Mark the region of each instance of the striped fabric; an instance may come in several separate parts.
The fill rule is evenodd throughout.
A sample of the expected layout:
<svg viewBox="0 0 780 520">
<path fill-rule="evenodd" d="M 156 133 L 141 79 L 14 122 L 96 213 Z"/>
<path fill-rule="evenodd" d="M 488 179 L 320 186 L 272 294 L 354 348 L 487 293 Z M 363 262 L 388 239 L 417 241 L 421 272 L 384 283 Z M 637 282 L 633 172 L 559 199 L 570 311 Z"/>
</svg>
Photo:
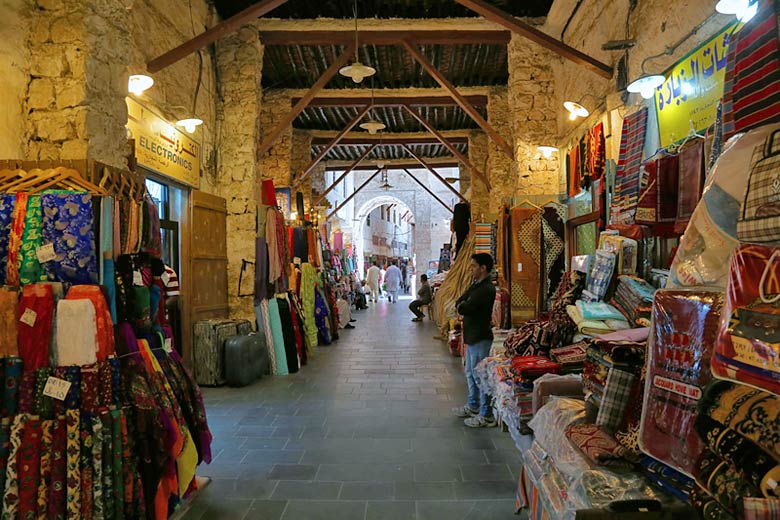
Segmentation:
<svg viewBox="0 0 780 520">
<path fill-rule="evenodd" d="M 647 107 L 627 116 L 624 120 L 621 138 L 620 152 L 615 184 L 615 194 L 612 206 L 611 224 L 632 224 L 639 194 L 640 170 L 645 140 L 647 121 Z"/>
<path fill-rule="evenodd" d="M 497 258 L 496 226 L 491 223 L 474 223 L 475 237 L 475 244 L 474 253 L 486 253 L 491 255 L 495 262 Z M 494 269 L 491 275 L 491 279 L 494 285 L 497 285 L 498 271 Z"/>
</svg>

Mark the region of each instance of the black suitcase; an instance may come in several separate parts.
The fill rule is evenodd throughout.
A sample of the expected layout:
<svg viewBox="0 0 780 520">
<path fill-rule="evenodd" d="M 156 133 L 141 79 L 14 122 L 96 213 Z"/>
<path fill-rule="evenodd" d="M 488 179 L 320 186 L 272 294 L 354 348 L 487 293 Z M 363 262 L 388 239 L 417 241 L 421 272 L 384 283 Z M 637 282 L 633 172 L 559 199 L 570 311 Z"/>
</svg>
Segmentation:
<svg viewBox="0 0 780 520">
<path fill-rule="evenodd" d="M 250 384 L 269 372 L 269 356 L 266 345 L 265 336 L 261 334 L 252 333 L 247 335 L 229 337 L 225 343 L 225 374 L 228 385 L 238 387 L 245 386 Z"/>
</svg>

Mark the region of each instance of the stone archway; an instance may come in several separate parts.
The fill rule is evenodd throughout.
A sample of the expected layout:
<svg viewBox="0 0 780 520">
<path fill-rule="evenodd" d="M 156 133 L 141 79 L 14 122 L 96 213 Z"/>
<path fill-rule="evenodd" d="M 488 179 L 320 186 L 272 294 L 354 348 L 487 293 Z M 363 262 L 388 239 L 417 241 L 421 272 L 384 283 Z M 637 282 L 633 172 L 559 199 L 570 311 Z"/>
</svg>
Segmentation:
<svg viewBox="0 0 780 520">
<path fill-rule="evenodd" d="M 409 211 L 414 214 L 414 206 L 407 203 L 400 197 L 388 194 L 378 194 L 366 200 L 365 200 L 358 206 L 354 215 L 354 222 L 352 236 L 352 241 L 356 251 L 358 264 L 361 275 L 363 275 L 362 268 L 365 259 L 364 250 L 364 240 L 363 231 L 365 220 L 370 213 L 381 206 L 386 205 L 395 204 L 401 207 L 405 211 Z M 415 235 L 415 244 L 417 239 Z"/>
</svg>

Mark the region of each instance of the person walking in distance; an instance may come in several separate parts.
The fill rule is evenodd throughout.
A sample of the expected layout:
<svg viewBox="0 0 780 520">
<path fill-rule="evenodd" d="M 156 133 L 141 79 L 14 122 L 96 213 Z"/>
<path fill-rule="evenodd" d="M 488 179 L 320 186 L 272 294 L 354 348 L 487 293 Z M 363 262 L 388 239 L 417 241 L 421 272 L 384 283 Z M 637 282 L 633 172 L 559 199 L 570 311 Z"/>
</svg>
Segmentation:
<svg viewBox="0 0 780 520">
<path fill-rule="evenodd" d="M 497 424 L 492 412 L 490 396 L 479 389 L 473 372 L 476 365 L 489 355 L 493 337 L 491 321 L 496 291 L 490 280 L 490 274 L 493 268 L 493 257 L 486 253 L 478 253 L 471 256 L 471 267 L 473 283 L 456 302 L 457 312 L 463 316 L 463 338 L 466 345 L 466 358 L 465 369 L 468 388 L 468 404 L 452 409 L 454 415 L 465 418 L 464 425 L 473 428 L 486 427 L 493 427 Z"/>
<path fill-rule="evenodd" d="M 373 265 L 368 269 L 366 277 L 366 282 L 371 292 L 371 301 L 376 302 L 378 299 L 378 290 L 380 279 L 380 270 L 376 262 L 373 262 Z"/>
<path fill-rule="evenodd" d="M 393 303 L 397 303 L 402 280 L 402 274 L 400 269 L 398 267 L 395 259 L 388 268 L 385 275 L 385 284 L 386 282 L 389 300 Z"/>
<path fill-rule="evenodd" d="M 414 314 L 415 316 L 412 321 L 417 322 L 421 322 L 425 316 L 420 309 L 424 305 L 429 305 L 432 300 L 432 293 L 431 288 L 428 282 L 428 278 L 426 274 L 421 274 L 421 286 L 417 293 L 417 298 L 410 303 L 409 308 Z"/>
</svg>

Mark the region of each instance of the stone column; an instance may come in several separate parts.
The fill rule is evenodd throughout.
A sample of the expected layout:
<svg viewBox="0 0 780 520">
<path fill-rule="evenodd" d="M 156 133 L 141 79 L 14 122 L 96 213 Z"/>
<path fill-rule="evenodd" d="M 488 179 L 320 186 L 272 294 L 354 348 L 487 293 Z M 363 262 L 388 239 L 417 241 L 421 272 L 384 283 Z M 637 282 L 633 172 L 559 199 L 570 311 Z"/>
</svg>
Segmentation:
<svg viewBox="0 0 780 520">
<path fill-rule="evenodd" d="M 298 130 L 293 130 L 292 135 L 290 166 L 290 178 L 295 179 L 300 177 L 305 169 L 311 162 L 311 146 L 312 138 L 309 132 Z M 301 185 L 295 189 L 303 194 L 305 207 L 309 208 L 311 201 L 312 182 L 317 174 L 316 167 L 307 177 Z M 295 193 L 292 193 L 293 199 L 293 207 L 295 204 Z M 316 166 L 320 167 L 322 163 Z"/>
<path fill-rule="evenodd" d="M 469 159 L 472 164 L 481 169 L 491 177 L 488 166 L 488 137 L 482 131 L 472 131 L 468 141 Z M 472 219 L 479 220 L 482 216 L 486 216 L 490 213 L 489 202 L 489 195 L 484 184 L 472 174 L 471 191 L 471 199 L 470 197 Z"/>
<path fill-rule="evenodd" d="M 276 187 L 286 187 L 291 185 L 291 169 L 293 136 L 292 125 L 284 131 L 275 144 L 263 157 L 259 158 L 258 171 L 260 179 L 272 179 Z M 285 92 L 277 91 L 265 91 L 262 97 L 262 105 L 260 117 L 260 126 L 261 140 L 274 129 L 277 123 L 291 111 L 291 95 Z"/>
<path fill-rule="evenodd" d="M 497 215 L 498 209 L 505 200 L 512 197 L 517 187 L 517 177 L 513 174 L 514 170 L 513 161 L 490 139 L 488 139 L 488 171 L 491 184 L 491 189 L 488 199 L 488 210 L 485 214 L 488 221 L 494 220 Z M 513 143 L 513 128 L 508 96 L 507 88 L 502 87 L 491 90 L 488 97 L 488 123 L 509 143 Z M 481 183 L 477 179 L 475 183 Z"/>
<path fill-rule="evenodd" d="M 259 198 L 258 179 L 256 168 L 256 153 L 261 138 L 259 124 L 261 105 L 261 80 L 264 47 L 258 40 L 256 31 L 245 28 L 235 35 L 219 40 L 217 47 L 217 65 L 221 81 L 221 100 L 218 104 L 219 163 L 217 169 L 217 193 L 227 199 L 228 296 L 231 317 L 254 321 L 253 301 L 251 297 L 238 297 L 238 281 L 243 259 L 255 261 L 255 217 Z"/>
</svg>

